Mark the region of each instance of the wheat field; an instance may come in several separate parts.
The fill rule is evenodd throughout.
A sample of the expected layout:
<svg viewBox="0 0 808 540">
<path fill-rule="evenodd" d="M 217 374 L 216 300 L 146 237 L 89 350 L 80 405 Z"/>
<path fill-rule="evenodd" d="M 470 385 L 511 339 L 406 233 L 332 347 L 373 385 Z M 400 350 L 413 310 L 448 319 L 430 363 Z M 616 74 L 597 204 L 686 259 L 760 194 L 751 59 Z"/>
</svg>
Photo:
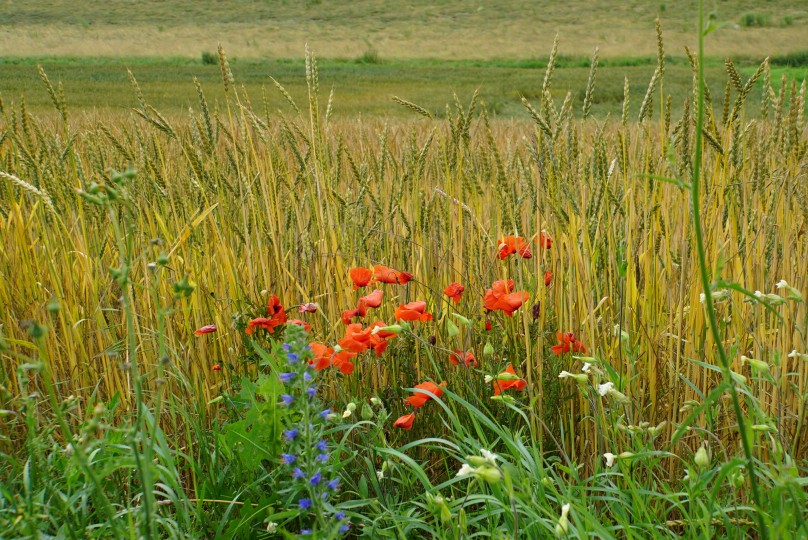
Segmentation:
<svg viewBox="0 0 808 540">
<path fill-rule="evenodd" d="M 703 231 L 720 333 L 736 383 L 755 400 L 743 403 L 747 423 L 756 435 L 756 458 L 785 453 L 805 463 L 808 315 L 799 295 L 808 291 L 808 172 L 804 82 L 772 80 L 766 61 L 747 79 L 728 60 L 726 85 L 707 87 L 702 134 L 696 137 L 697 80 L 676 117 L 665 84 L 662 42 L 656 71 L 645 93 L 625 93 L 623 117 L 595 121 L 589 114 L 598 83 L 594 63 L 582 104 L 552 99 L 555 47 L 535 100 L 524 100 L 531 121 L 491 119 L 478 95 L 455 97 L 441 120 L 417 104 L 396 98 L 411 114 L 410 120 L 333 119 L 333 96 L 320 88 L 316 58 L 306 57 L 307 100 L 296 102 L 287 94 L 291 114 L 272 110 L 261 97 L 243 92 L 220 48 L 224 102 L 211 108 L 200 85 L 187 115 L 164 115 L 147 103 L 131 74 L 137 106 L 130 114 L 95 116 L 70 110 L 69 96 L 40 69 L 40 77 L 54 105 L 53 113 L 31 115 L 22 99 L 0 103 L 0 359 L 3 408 L 26 396 L 48 394 L 48 379 L 33 374 L 24 359 L 33 356 L 46 363 L 58 403 L 74 403 L 72 422 L 88 421 L 92 404 L 114 402 L 121 417 L 152 401 L 186 405 L 206 429 L 228 418 L 220 400 L 262 369 L 245 329 L 274 293 L 286 307 L 315 302 L 320 308 L 307 319 L 318 342 L 335 343 L 345 328 L 339 317 L 359 296 L 348 277 L 351 267 L 385 265 L 412 273 L 409 285 L 387 287 L 376 317 L 393 324 L 395 305 L 424 299 L 435 320 L 416 324 L 411 338 L 393 340 L 383 356 L 359 356 L 352 376 L 324 375 L 324 400 L 338 402 L 378 394 L 396 414 L 409 388 L 424 380 L 443 381 L 475 407 L 489 406 L 490 385 L 448 361 L 453 349 L 472 350 L 478 360 L 477 373 L 497 373 L 510 363 L 525 381 L 524 416 L 547 452 L 568 456 L 594 475 L 605 441 L 630 447 L 635 433 L 655 426 L 655 450 L 693 454 L 707 432 L 716 452 L 734 453 L 740 440 L 729 394 L 708 399 L 723 378 L 706 317 L 690 210 L 689 186 L 696 140 L 703 140 Z M 584 362 L 593 362 L 617 382 L 627 402 L 618 415 L 563 378 L 563 372 L 580 372 Z M 482 297 L 495 280 L 512 279 L 530 298 L 512 317 L 484 311 Z M 501 238 L 512 235 L 534 240 L 532 258 L 497 258 Z M 3 415 L 4 454 L 27 445 L 16 416 Z M 189 445 L 188 420 L 173 413 L 157 417 L 156 425 Z M 426 437 L 452 434 L 436 406 L 414 431 Z M 553 355 L 557 332 L 571 333 L 586 346 L 586 355 Z M 451 281 L 465 284 L 464 302 L 454 305 L 441 294 Z M 455 312 L 471 320 L 459 333 L 447 330 Z M 660 467 L 679 476 L 682 464 L 667 458 Z M 193 331 L 212 323 L 219 331 L 201 338 Z M 535 243 L 541 232 L 553 239 L 549 249 Z M 755 86 L 763 86 L 760 101 L 747 99 Z M 685 526 L 669 515 L 670 528 Z"/>
</svg>

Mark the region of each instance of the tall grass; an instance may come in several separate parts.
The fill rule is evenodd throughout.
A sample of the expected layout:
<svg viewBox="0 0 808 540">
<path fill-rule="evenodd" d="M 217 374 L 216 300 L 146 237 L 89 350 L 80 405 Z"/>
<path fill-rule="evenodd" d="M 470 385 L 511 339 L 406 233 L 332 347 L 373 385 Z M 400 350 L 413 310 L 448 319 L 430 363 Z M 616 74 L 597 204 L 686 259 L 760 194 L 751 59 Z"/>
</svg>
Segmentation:
<svg viewBox="0 0 808 540">
<path fill-rule="evenodd" d="M 292 102 L 295 116 L 270 111 L 269 96 L 248 96 L 234 80 L 220 48 L 225 101 L 210 105 L 200 85 L 187 117 L 166 117 L 145 101 L 132 75 L 138 109 L 113 121 L 79 116 L 42 73 L 58 114 L 35 119 L 22 102 L 0 104 L 0 274 L 2 409 L 14 410 L 20 400 L 51 396 L 42 416 L 54 414 L 63 402 L 77 403 L 63 429 L 85 422 L 96 403 L 117 403 L 110 416 L 135 414 L 138 434 L 161 443 L 162 452 L 140 467 L 138 485 L 172 486 L 171 493 L 229 490 L 191 469 L 183 479 L 156 465 L 169 458 L 167 435 L 181 452 L 204 461 L 205 429 L 229 418 L 220 396 L 241 391 L 258 370 L 258 356 L 242 332 L 248 319 L 262 312 L 266 291 L 278 294 L 285 306 L 317 301 L 320 315 L 311 321 L 318 339 L 332 343 L 342 334 L 339 312 L 356 304 L 347 269 L 380 263 L 413 272 L 415 283 L 387 290 L 380 317 L 391 323 L 395 304 L 425 298 L 437 322 L 418 327 L 418 338 L 395 340 L 382 358 L 362 358 L 353 376 L 326 381 L 334 402 L 376 394 L 393 404 L 422 379 L 447 380 L 455 398 L 444 424 L 420 421 L 416 432 L 429 437 L 402 448 L 425 460 L 441 444 L 461 459 L 482 442 L 507 444 L 519 477 L 574 477 L 593 492 L 543 494 L 559 504 L 577 497 L 578 527 L 602 527 L 585 500 L 591 495 L 599 506 L 639 492 L 639 485 L 662 474 L 677 475 L 705 438 L 730 461 L 739 442 L 747 447 L 747 471 L 759 460 L 808 458 L 805 419 L 808 363 L 788 352 L 808 350 L 806 303 L 748 296 L 744 290 L 772 294 L 781 279 L 805 295 L 808 215 L 804 87 L 785 81 L 774 91 L 767 62 L 747 81 L 728 63 L 727 89 L 705 87 L 694 70 L 694 94 L 676 119 L 664 89 L 664 55 L 660 41 L 658 65 L 645 96 L 624 96 L 644 103 L 637 122 L 577 120 L 571 94 L 559 103 L 552 93 L 555 46 L 536 103 L 524 102 L 534 122 L 493 122 L 475 93 L 467 103 L 455 96 L 443 120 L 416 117 L 410 122 L 331 120 L 332 98 L 321 99 L 316 59 L 307 54 L 308 102 L 297 104 L 278 81 L 276 97 Z M 581 359 L 549 353 L 557 332 L 574 332 L 628 400 L 624 407 L 604 409 L 596 396 L 557 378 L 561 371 L 580 371 Z M 525 424 L 516 408 L 489 409 L 490 386 L 446 361 L 451 348 L 473 349 L 485 372 L 496 373 L 510 361 L 527 380 Z M 483 314 L 481 296 L 493 280 L 508 278 L 531 299 L 513 318 Z M 544 229 L 555 242 L 523 260 L 496 258 L 498 239 L 506 235 L 534 236 Z M 22 424 L 22 414 L 0 416 L 5 456 L 32 445 L 36 426 Z M 599 469 L 600 454 L 625 451 L 648 456 L 654 463 L 613 478 Z M 115 187 L 114 170 L 129 166 L 139 172 L 127 181 L 127 204 L 98 207 L 90 197 Z M 710 510 L 689 526 L 694 509 L 685 504 L 670 516 L 670 529 L 707 526 L 715 516 Z M 455 308 L 476 323 L 453 339 L 442 328 Z M 630 534 L 632 517 L 621 513 L 632 503 L 624 500 L 609 511 L 619 526 L 602 534 Z M 453 280 L 468 288 L 459 309 L 444 300 L 440 291 Z M 531 484 L 491 495 L 509 504 L 544 487 Z M 597 94 L 595 53 L 583 112 Z M 495 413 L 519 428 L 509 434 L 487 419 Z M 376 452 L 410 464 L 412 458 L 381 444 Z M 193 330 L 212 323 L 221 329 L 207 339 L 195 338 Z M 447 464 L 438 461 L 416 478 L 428 482 Z M 747 103 L 750 89 L 763 83 L 763 103 Z M 763 360 L 770 368 L 763 376 L 740 356 Z M 646 525 L 659 515 L 652 500 L 643 502 Z M 712 109 L 713 92 L 727 92 L 723 112 Z M 542 472 L 547 454 L 558 461 L 556 472 Z M 48 333 L 32 334 L 32 321 L 48 322 Z M 152 492 L 136 505 L 139 513 L 155 503 Z M 45 365 L 32 372 L 25 358 L 39 357 Z M 398 101 L 424 117 L 423 108 L 400 97 Z M 483 358 L 487 340 L 495 345 L 495 358 Z M 761 118 L 747 120 L 747 108 L 760 107 Z M 490 335 L 481 330 L 484 317 L 494 322 Z M 134 437 L 130 445 L 135 456 L 144 440 Z M 709 287 L 717 302 L 699 300 Z M 750 501 L 743 492 L 732 503 L 742 506 Z M 468 495 L 472 505 L 495 500 Z M 152 418 L 143 403 L 165 412 Z M 550 270 L 554 281 L 546 288 L 543 273 Z M 673 496 L 662 489 L 659 505 Z M 692 225 L 691 206 L 700 219 Z"/>
</svg>

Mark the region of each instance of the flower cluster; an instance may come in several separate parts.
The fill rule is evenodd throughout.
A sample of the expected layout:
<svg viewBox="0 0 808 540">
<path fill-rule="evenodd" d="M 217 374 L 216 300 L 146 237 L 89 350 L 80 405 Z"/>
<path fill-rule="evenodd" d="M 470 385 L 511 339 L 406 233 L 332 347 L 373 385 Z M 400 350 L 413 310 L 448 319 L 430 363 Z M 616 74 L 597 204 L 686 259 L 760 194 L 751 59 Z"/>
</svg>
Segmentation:
<svg viewBox="0 0 808 540">
<path fill-rule="evenodd" d="M 284 492 L 288 494 L 296 518 L 306 526 L 299 533 L 315 537 L 330 536 L 341 533 L 345 533 L 351 528 L 344 513 L 333 506 L 333 500 L 340 486 L 340 481 L 331 462 L 328 442 L 325 435 L 327 425 L 336 415 L 322 405 L 317 395 L 317 386 L 314 356 L 316 354 L 308 344 L 304 328 L 298 325 L 287 325 L 286 343 L 276 349 L 275 355 L 278 360 L 279 378 L 283 386 L 279 404 L 285 410 L 282 416 L 284 448 L 280 458 L 285 487 Z"/>
</svg>

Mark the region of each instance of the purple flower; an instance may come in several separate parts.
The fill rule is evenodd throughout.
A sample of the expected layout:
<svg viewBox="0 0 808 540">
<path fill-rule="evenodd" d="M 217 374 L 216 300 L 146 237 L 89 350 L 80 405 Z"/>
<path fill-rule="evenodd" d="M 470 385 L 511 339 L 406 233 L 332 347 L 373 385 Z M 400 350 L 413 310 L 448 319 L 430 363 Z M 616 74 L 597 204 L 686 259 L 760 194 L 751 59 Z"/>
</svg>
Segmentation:
<svg viewBox="0 0 808 540">
<path fill-rule="evenodd" d="M 311 477 L 309 481 L 311 485 L 316 486 L 321 482 L 322 478 L 322 474 L 318 471 Z"/>
<path fill-rule="evenodd" d="M 350 525 L 349 524 L 345 524 L 341 526 L 340 525 L 339 532 L 343 534 L 349 531 L 350 527 Z"/>
<path fill-rule="evenodd" d="M 286 394 L 281 394 L 282 404 L 286 406 L 289 406 L 294 400 L 293 396 Z"/>
<path fill-rule="evenodd" d="M 298 354 L 289 352 L 287 352 L 287 360 L 291 363 L 297 363 L 299 359 L 299 358 Z"/>
<path fill-rule="evenodd" d="M 281 454 L 281 459 L 283 464 L 285 464 L 289 465 L 295 462 L 296 460 L 296 456 L 292 454 Z"/>
<path fill-rule="evenodd" d="M 306 393 L 308 394 L 309 398 L 313 398 L 316 395 L 317 391 L 314 387 L 309 387 L 308 389 L 307 387 Z"/>
<path fill-rule="evenodd" d="M 295 468 L 292 474 L 293 478 L 298 479 L 304 478 L 305 474 L 303 472 L 300 468 Z"/>
<path fill-rule="evenodd" d="M 316 448 L 321 452 L 326 452 L 327 448 L 327 441 L 325 440 L 321 440 L 316 444 Z"/>
<path fill-rule="evenodd" d="M 325 454 L 321 454 L 317 455 L 316 459 L 322 462 L 324 462 L 328 461 L 329 457 L 329 455 L 324 453 Z"/>
<path fill-rule="evenodd" d="M 291 381 L 291 379 L 295 376 L 295 372 L 286 372 L 280 374 L 280 378 L 283 383 L 287 383 Z"/>
<path fill-rule="evenodd" d="M 308 498 L 304 498 L 299 500 L 299 507 L 304 510 L 305 510 L 309 509 L 312 505 L 312 500 Z"/>
<path fill-rule="evenodd" d="M 303 376 L 304 380 L 304 381 L 309 382 L 312 378 L 311 374 L 308 372 L 304 372 Z"/>
<path fill-rule="evenodd" d="M 312 531 L 307 529 L 303 529 L 300 531 L 300 535 L 308 535 L 312 533 Z"/>
<path fill-rule="evenodd" d="M 291 441 L 295 439 L 298 435 L 300 430 L 296 429 L 292 429 L 290 430 L 284 430 L 284 435 L 287 439 Z"/>
<path fill-rule="evenodd" d="M 325 419 L 331 413 L 331 409 L 329 408 L 326 409 L 320 413 L 320 416 Z"/>
<path fill-rule="evenodd" d="M 285 342 L 282 346 L 282 348 L 286 351 L 290 351 L 291 349 L 291 345 L 286 343 Z"/>
<path fill-rule="evenodd" d="M 327 483 L 327 486 L 332 490 L 337 490 L 339 486 L 339 479 L 333 479 Z M 341 520 L 343 518 L 337 518 Z M 343 515 L 345 514 L 341 512 Z"/>
<path fill-rule="evenodd" d="M 341 521 L 345 519 L 345 512 L 343 511 L 339 511 L 341 512 L 337 512 L 334 517 L 337 521 Z"/>
</svg>

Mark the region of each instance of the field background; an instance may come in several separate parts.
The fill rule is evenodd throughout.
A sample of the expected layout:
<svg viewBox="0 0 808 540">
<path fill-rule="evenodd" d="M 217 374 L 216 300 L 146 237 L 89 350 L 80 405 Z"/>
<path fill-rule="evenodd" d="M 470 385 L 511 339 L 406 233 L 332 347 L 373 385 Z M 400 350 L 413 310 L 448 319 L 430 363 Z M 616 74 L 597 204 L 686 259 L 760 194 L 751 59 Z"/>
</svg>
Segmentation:
<svg viewBox="0 0 808 540">
<path fill-rule="evenodd" d="M 684 45 L 694 48 L 693 2 L 538 2 L 514 0 L 492 4 L 465 1 L 411 2 L 393 7 L 379 0 L 348 2 L 197 2 L 193 1 L 141 2 L 54 2 L 34 0 L 25 2 L 0 2 L 0 97 L 17 101 L 23 93 L 32 112 L 51 108 L 50 101 L 33 65 L 40 62 L 53 79 L 63 81 L 70 105 L 79 109 L 124 110 L 136 105 L 125 68 L 132 68 L 148 101 L 166 114 L 185 114 L 195 98 L 192 77 L 197 77 L 214 103 L 223 97 L 218 66 L 202 64 L 202 53 L 214 54 L 219 41 L 227 52 L 236 78 L 257 102 L 265 89 L 270 110 L 287 109 L 285 99 L 275 90 L 269 77 L 279 80 L 297 100 L 306 92 L 302 59 L 306 44 L 320 59 L 321 85 L 335 91 L 335 115 L 345 117 L 410 114 L 390 100 L 392 95 L 402 96 L 440 115 L 455 91 L 465 101 L 478 89 L 492 116 L 526 117 L 519 96 L 535 97 L 555 34 L 560 34 L 559 65 L 552 91 L 561 99 L 571 90 L 578 105 L 582 102 L 590 56 L 597 45 L 602 58 L 593 112 L 599 118 L 621 113 L 624 77 L 628 77 L 634 92 L 642 93 L 657 63 L 654 19 L 661 16 L 668 58 L 666 89 L 678 109 L 692 82 Z M 806 77 L 805 42 L 808 8 L 805 3 L 777 0 L 763 3 L 751 1 L 719 1 L 710 6 L 721 27 L 711 34 L 707 78 L 724 83 L 723 58 L 730 55 L 748 77 L 767 54 L 773 57 L 772 79 L 777 83 L 782 72 L 799 79 Z"/>
</svg>

